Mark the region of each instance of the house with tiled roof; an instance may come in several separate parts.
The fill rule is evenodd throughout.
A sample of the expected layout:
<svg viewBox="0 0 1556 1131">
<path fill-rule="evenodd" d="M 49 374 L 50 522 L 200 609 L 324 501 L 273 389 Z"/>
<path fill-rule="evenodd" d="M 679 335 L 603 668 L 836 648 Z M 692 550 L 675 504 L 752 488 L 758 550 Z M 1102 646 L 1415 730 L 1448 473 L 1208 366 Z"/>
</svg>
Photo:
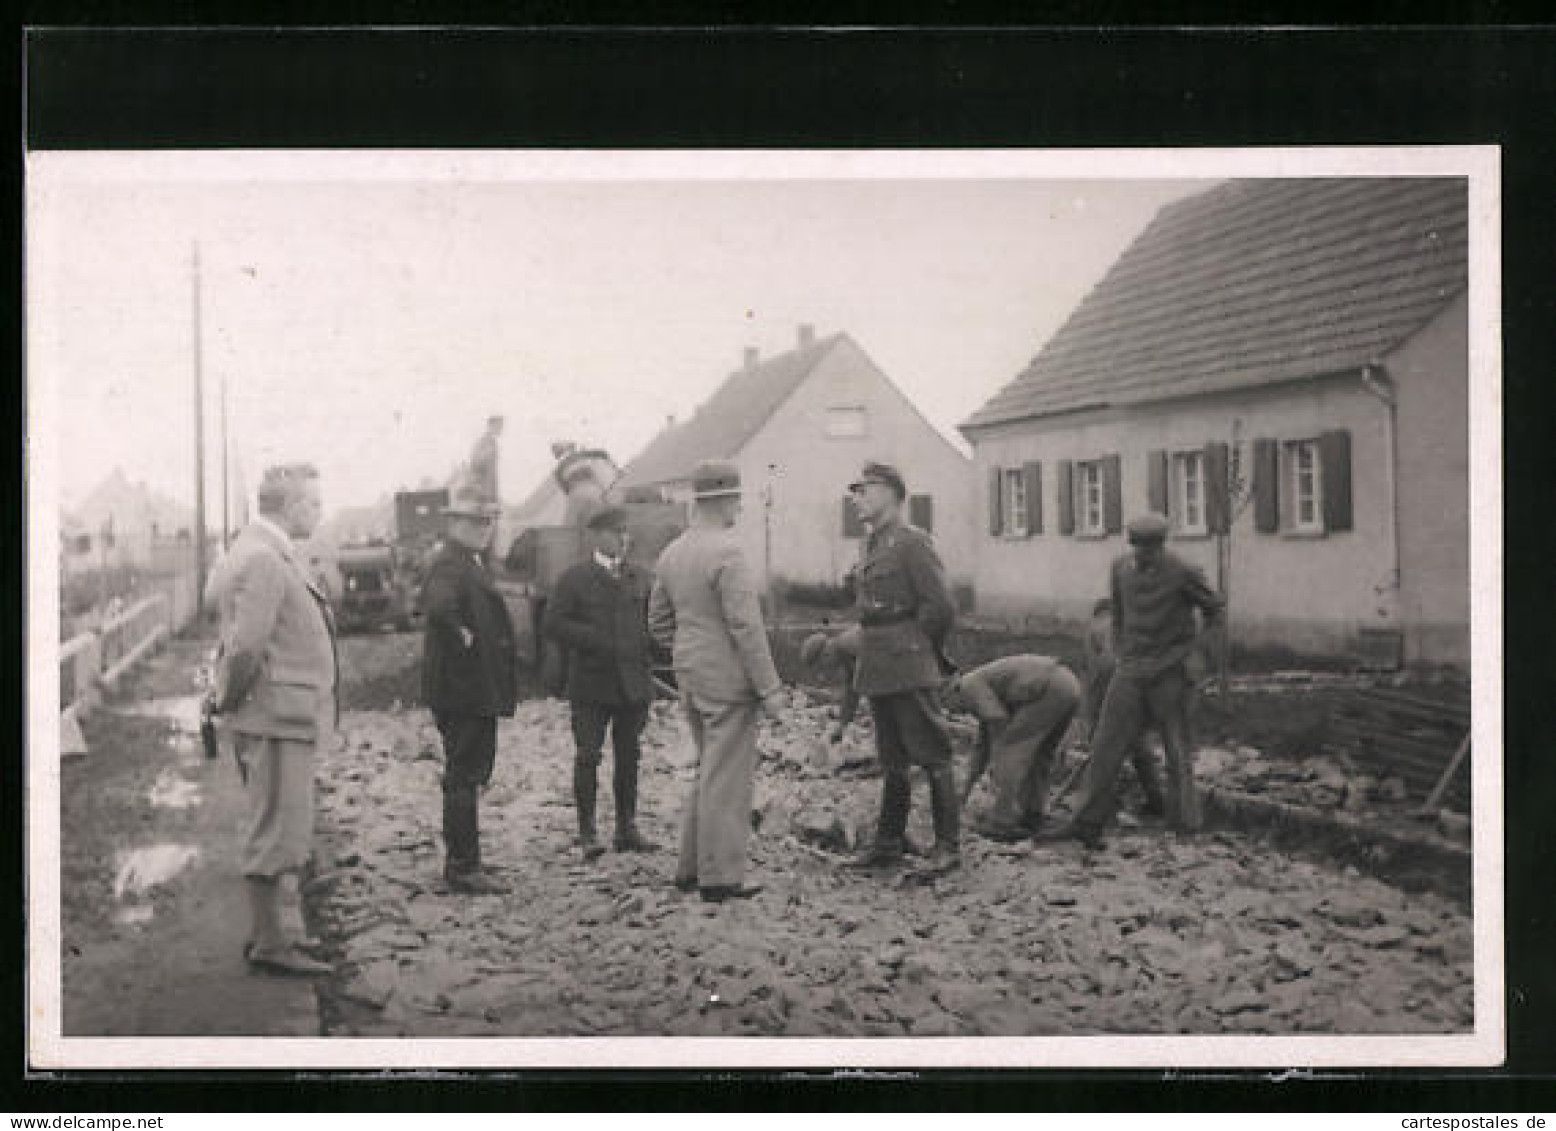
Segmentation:
<svg viewBox="0 0 1556 1131">
<path fill-rule="evenodd" d="M 1469 643 L 1467 184 L 1459 178 L 1325 178 L 1231 182 L 1164 207 L 1025 369 L 963 423 L 982 487 L 976 577 L 979 609 L 1080 619 L 1105 590 L 1108 562 L 1127 548 L 1121 530 L 1134 515 L 1155 510 L 1171 519 L 1174 547 L 1230 593 L 1233 637 L 1244 644 L 1282 646 L 1299 654 L 1353 656 L 1378 662 L 1467 662 Z"/>
<path fill-rule="evenodd" d="M 692 468 L 703 459 L 729 459 L 740 466 L 746 501 L 738 527 L 749 560 L 764 580 L 836 584 L 857 560 L 863 533 L 846 501 L 846 489 L 866 459 L 884 460 L 901 468 L 909 489 L 908 518 L 932 533 L 952 579 L 967 580 L 972 570 L 975 487 L 966 457 L 920 413 L 914 404 L 846 332 L 818 337 L 810 326 L 802 326 L 793 349 L 765 360 L 748 347 L 742 367 L 731 373 L 687 420 L 667 425 L 624 470 L 612 493 L 620 497 L 689 499 Z"/>
</svg>

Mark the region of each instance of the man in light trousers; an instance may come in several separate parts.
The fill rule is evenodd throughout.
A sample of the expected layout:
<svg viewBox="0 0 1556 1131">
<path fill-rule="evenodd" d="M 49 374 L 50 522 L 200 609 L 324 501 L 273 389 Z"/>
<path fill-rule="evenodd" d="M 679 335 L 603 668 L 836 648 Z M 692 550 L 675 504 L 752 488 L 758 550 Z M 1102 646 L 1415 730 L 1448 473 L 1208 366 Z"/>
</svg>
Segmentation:
<svg viewBox="0 0 1556 1131">
<path fill-rule="evenodd" d="M 756 729 L 760 713 L 776 721 L 782 716 L 782 687 L 770 652 L 754 581 L 732 529 L 740 513 L 739 469 L 730 463 L 701 463 L 693 473 L 693 523 L 659 556 L 649 609 L 649 628 L 654 641 L 670 651 L 688 723 L 697 751 L 696 778 L 687 800 L 675 883 L 684 892 L 697 888 L 705 902 L 753 897 L 761 887 L 745 884 L 746 851 L 757 754 Z"/>
<path fill-rule="evenodd" d="M 209 709 L 231 741 L 249 801 L 249 820 L 241 866 L 250 905 L 251 933 L 243 954 L 251 969 L 268 973 L 309 976 L 329 973 L 331 968 L 304 953 L 307 942 L 287 939 L 281 924 L 279 880 L 304 870 L 311 860 L 314 825 L 314 767 L 316 751 L 331 741 L 337 722 L 338 669 L 333 623 L 325 596 L 308 571 L 293 541 L 309 538 L 319 522 L 321 505 L 317 472 L 308 464 L 268 468 L 258 492 L 259 517 L 241 532 L 213 572 L 205 596 L 221 614 L 221 652 Z"/>
</svg>

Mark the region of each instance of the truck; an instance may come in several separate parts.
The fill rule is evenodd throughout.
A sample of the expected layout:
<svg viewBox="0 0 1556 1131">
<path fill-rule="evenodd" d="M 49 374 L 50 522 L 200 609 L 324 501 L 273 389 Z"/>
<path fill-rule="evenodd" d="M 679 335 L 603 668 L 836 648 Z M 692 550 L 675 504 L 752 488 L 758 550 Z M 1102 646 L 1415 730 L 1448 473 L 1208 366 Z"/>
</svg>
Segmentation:
<svg viewBox="0 0 1556 1131">
<path fill-rule="evenodd" d="M 393 531 L 391 538 L 377 538 L 341 547 L 338 556 L 339 592 L 334 593 L 336 619 L 342 631 L 374 631 L 390 625 L 403 632 L 416 628 L 421 621 L 420 592 L 427 567 L 441 540 L 444 510 L 449 501 L 448 489 L 397 492 L 394 498 Z"/>
</svg>

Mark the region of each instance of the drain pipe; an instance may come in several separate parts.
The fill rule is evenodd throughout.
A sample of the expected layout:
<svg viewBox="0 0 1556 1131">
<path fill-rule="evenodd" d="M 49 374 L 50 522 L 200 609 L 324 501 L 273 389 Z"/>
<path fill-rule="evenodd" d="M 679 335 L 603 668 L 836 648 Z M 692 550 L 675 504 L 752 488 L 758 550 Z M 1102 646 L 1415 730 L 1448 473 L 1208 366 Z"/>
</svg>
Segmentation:
<svg viewBox="0 0 1556 1131">
<path fill-rule="evenodd" d="M 1362 366 L 1361 377 L 1363 386 L 1387 407 L 1385 435 L 1386 451 L 1386 495 L 1390 519 L 1388 528 L 1390 541 L 1389 554 L 1390 569 L 1389 584 L 1393 597 L 1391 613 L 1397 617 L 1402 577 L 1400 522 L 1398 502 L 1397 395 L 1381 364 L 1374 362 Z"/>
</svg>

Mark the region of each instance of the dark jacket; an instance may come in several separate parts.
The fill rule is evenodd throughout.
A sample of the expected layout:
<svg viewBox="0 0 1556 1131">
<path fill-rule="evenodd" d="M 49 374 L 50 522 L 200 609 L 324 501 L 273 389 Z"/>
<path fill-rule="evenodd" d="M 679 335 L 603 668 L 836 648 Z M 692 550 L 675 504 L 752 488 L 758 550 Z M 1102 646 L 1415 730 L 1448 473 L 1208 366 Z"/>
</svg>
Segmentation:
<svg viewBox="0 0 1556 1131">
<path fill-rule="evenodd" d="M 566 696 L 570 701 L 615 705 L 649 702 L 653 697 L 650 651 L 646 617 L 647 579 L 628 563 L 618 579 L 591 557 L 563 572 L 545 612 L 544 633 L 568 649 Z"/>
<path fill-rule="evenodd" d="M 515 634 L 507 606 L 475 552 L 450 540 L 446 543 L 429 568 L 421 599 L 425 617 L 423 692 L 426 705 L 434 711 L 482 717 L 512 717 L 517 705 L 517 672 Z M 460 629 L 467 630 L 473 636 L 468 646 Z"/>
<path fill-rule="evenodd" d="M 857 675 L 858 691 L 867 697 L 938 687 L 947 672 L 943 647 L 956 616 L 954 603 L 931 535 L 916 527 L 896 521 L 872 533 L 852 577 L 862 629 Z"/>
<path fill-rule="evenodd" d="M 1213 626 L 1221 615 L 1224 599 L 1209 586 L 1201 569 L 1168 551 L 1153 572 L 1141 572 L 1132 553 L 1115 559 L 1110 573 L 1110 592 L 1113 610 L 1113 645 L 1119 664 L 1153 677 L 1182 663 L 1193 648 L 1198 634 L 1194 614 L 1198 609 L 1205 629 Z"/>
</svg>

